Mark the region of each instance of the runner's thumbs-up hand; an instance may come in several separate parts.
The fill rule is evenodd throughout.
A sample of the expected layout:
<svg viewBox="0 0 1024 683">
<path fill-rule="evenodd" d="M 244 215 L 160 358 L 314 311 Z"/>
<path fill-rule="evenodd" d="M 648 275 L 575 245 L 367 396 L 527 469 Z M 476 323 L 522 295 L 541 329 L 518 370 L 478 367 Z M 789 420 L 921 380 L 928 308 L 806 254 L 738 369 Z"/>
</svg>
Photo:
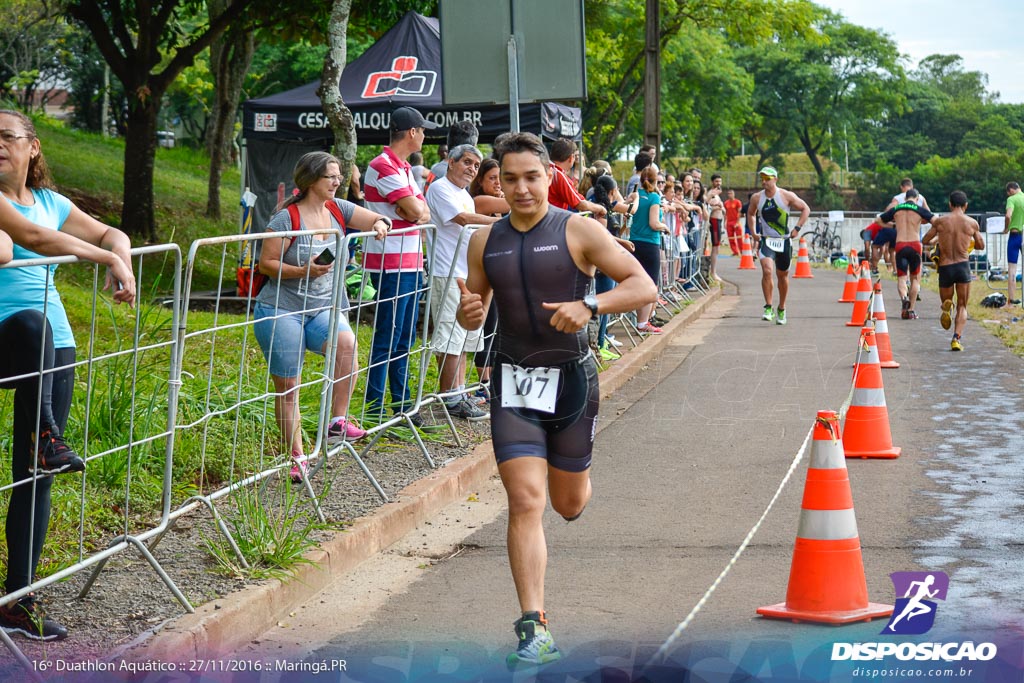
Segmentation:
<svg viewBox="0 0 1024 683">
<path fill-rule="evenodd" d="M 466 329 L 477 329 L 483 325 L 486 316 L 481 295 L 471 292 L 467 287 L 464 280 L 460 278 L 455 278 L 461 293 L 460 305 Z"/>
<path fill-rule="evenodd" d="M 591 317 L 591 310 L 581 301 L 573 301 L 558 303 L 542 303 L 543 309 L 554 311 L 550 321 L 551 326 L 564 333 L 574 333 L 586 326 Z"/>
</svg>

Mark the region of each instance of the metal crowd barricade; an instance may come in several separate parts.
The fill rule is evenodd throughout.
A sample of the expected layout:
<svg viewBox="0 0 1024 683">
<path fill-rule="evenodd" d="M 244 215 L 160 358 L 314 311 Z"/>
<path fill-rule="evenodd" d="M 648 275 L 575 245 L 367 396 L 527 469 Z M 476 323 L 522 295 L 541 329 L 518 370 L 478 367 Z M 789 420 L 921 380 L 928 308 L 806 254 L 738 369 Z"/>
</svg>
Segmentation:
<svg viewBox="0 0 1024 683">
<path fill-rule="evenodd" d="M 1007 245 L 1009 236 L 1005 229 L 1005 219 L 1003 214 L 990 213 L 979 217 L 979 222 L 986 244 L 985 249 L 975 249 L 972 253 L 973 258 L 969 261 L 974 269 L 981 264 L 980 270 L 990 273 L 1005 273 L 1008 269 L 1008 249 Z"/>
<path fill-rule="evenodd" d="M 464 393 L 468 394 L 483 387 L 483 382 L 479 381 L 466 384 L 463 388 L 456 387 L 446 390 L 441 388 L 441 367 L 438 367 L 438 379 L 433 390 L 423 396 L 424 405 L 436 402 L 442 410 L 457 446 L 463 445 L 453 421 L 445 399 L 454 398 Z M 457 260 L 456 255 L 446 272 L 434 275 L 428 272 L 428 276 L 431 280 L 430 292 L 433 293 L 435 287 L 443 282 L 445 292 L 455 284 Z M 484 226 L 471 224 L 461 227 L 456 243 L 454 253 L 458 255 L 462 253 L 463 245 L 467 244 L 473 232 Z M 428 335 L 427 325 L 423 327 L 423 343 L 436 355 L 438 350 L 433 348 L 433 335 Z M 431 353 L 427 353 L 422 358 L 421 376 L 426 376 Z M 434 311 L 435 325 L 440 323 L 443 310 Z M 487 345 L 493 340 L 485 336 L 483 340 L 484 348 L 480 353 L 486 353 Z M 456 331 L 454 326 L 444 344 L 445 349 Z M 466 354 L 464 347 L 459 354 Z M 436 253 L 436 245 L 430 251 Z"/>
<path fill-rule="evenodd" d="M 811 211 L 805 230 L 815 229 L 819 226 L 830 225 L 833 232 L 837 233 L 840 238 L 840 251 L 847 255 L 851 248 L 861 251 L 864 247 L 864 241 L 861 236 L 862 231 L 874 222 L 877 212 L 859 212 L 843 211 L 842 221 L 831 220 L 839 216 L 834 212 L 824 211 Z M 789 227 L 795 227 L 796 217 L 791 217 Z"/>
<path fill-rule="evenodd" d="M 292 464 L 289 453 L 285 462 L 267 452 L 267 442 L 281 438 L 274 423 L 268 438 L 267 414 L 273 415 L 273 402 L 285 395 L 273 389 L 270 372 L 254 339 L 254 298 L 231 301 L 218 290 L 212 301 L 212 324 L 189 329 L 190 320 L 200 315 L 189 311 L 186 305 L 192 294 L 197 262 L 211 250 L 215 255 L 213 261 L 219 264 L 217 281 L 223 281 L 228 274 L 234 275 L 234 255 L 240 243 L 277 239 L 286 242 L 299 236 L 332 235 L 335 253 L 341 256 L 344 241 L 338 230 L 328 229 L 242 235 L 207 238 L 193 241 L 186 259 L 185 278 L 180 305 L 183 309 L 177 329 L 179 385 L 191 400 L 175 414 L 175 440 L 181 448 L 199 447 L 200 474 L 196 492 L 177 504 L 170 516 L 166 532 L 179 518 L 204 505 L 241 565 L 249 566 L 217 508 L 217 501 L 240 489 L 263 481 Z M 326 432 L 322 408 L 325 396 L 329 396 L 328 368 L 324 373 L 313 373 L 313 378 L 298 383 L 292 391 L 299 392 L 306 387 L 320 387 L 316 406 L 317 427 L 313 450 L 304 454 L 311 461 L 321 456 L 320 445 Z M 229 445 L 227 473 L 207 490 L 206 483 L 211 477 L 208 459 L 210 445 L 216 446 Z M 339 312 L 336 303 L 342 280 L 341 269 L 334 269 L 329 329 L 336 329 Z M 302 484 L 319 519 L 325 519 L 308 476 L 302 476 Z M 315 314 L 324 309 L 307 307 L 300 311 L 284 311 L 272 316 L 275 328 L 278 320 L 290 314 Z M 222 324 L 221 318 L 228 316 L 229 302 L 243 307 L 241 320 L 230 319 Z M 337 334 L 329 336 L 325 356 L 329 361 L 335 357 Z M 222 426 L 229 420 L 230 438 L 211 437 L 211 430 Z M 360 462 L 362 470 L 372 480 L 369 470 Z M 162 532 L 150 546 L 155 547 L 162 537 Z M 218 346 L 223 337 L 226 354 Z M 198 439 L 198 444 L 187 444 L 189 439 Z M 237 342 L 237 351 L 230 347 Z"/>
<path fill-rule="evenodd" d="M 90 304 L 90 322 L 86 358 L 48 372 L 59 372 L 70 367 L 85 368 L 86 394 L 83 407 L 73 405 L 69 425 L 73 444 L 78 442 L 75 425 L 82 425 L 80 453 L 88 465 L 80 477 L 78 549 L 75 562 L 19 590 L 0 596 L 0 605 L 6 605 L 89 567 L 97 568 L 81 592 L 84 597 L 99 570 L 109 558 L 130 547 L 136 548 L 186 610 L 193 611 L 191 605 L 147 548 L 144 541 L 162 532 L 168 525 L 172 483 L 173 423 L 179 392 L 176 363 L 178 341 L 175 334 L 180 311 L 177 303 L 169 310 L 141 302 L 142 296 L 159 286 L 169 259 L 173 261 L 173 292 L 180 293 L 181 255 L 176 244 L 140 247 L 131 251 L 140 300 L 133 312 L 132 343 L 128 349 L 122 344 L 116 314 L 111 313 L 111 326 L 100 325 L 98 314 L 103 306 L 99 294 L 102 284 L 99 265 L 92 264 L 92 294 Z M 109 490 L 123 490 L 119 523 L 121 533 L 104 550 L 88 553 L 85 547 L 102 545 L 102 538 L 87 538 L 85 516 L 89 492 L 102 486 Z M 139 529 L 137 481 L 142 479 L 139 470 L 147 471 L 151 486 L 158 482 L 163 505 L 151 528 Z M 2 267 L 13 268 L 82 263 L 74 256 L 17 260 Z M 28 659 L 1 628 L 0 639 L 32 677 L 41 681 Z M 0 491 L 10 491 L 19 486 L 32 486 L 33 517 L 34 513 L 37 476 L 0 487 Z M 6 379 L 13 382 L 42 376 L 42 357 L 38 371 Z M 100 337 L 117 348 L 97 350 Z M 67 481 L 75 476 L 67 474 L 56 475 Z M 117 427 L 126 427 L 126 433 L 118 434 Z M 163 260 L 163 268 L 152 262 Z"/>
<path fill-rule="evenodd" d="M 684 297 L 681 293 L 681 289 L 676 281 L 680 267 L 680 254 L 676 236 L 663 236 L 661 247 L 661 263 L 659 289 L 659 299 L 657 306 L 667 314 L 672 315 L 681 311 Z M 667 303 L 661 302 L 662 297 Z"/>
<path fill-rule="evenodd" d="M 689 299 L 690 295 L 685 285 L 691 285 L 702 295 L 708 292 L 709 285 L 701 272 L 701 259 L 703 255 L 703 245 L 706 239 L 707 232 L 705 227 L 696 228 L 696 238 L 687 240 L 688 249 L 681 254 L 682 271 L 686 273 L 684 287 L 680 288 L 684 296 Z"/>
<path fill-rule="evenodd" d="M 404 361 L 406 365 L 405 381 L 410 390 L 409 403 L 397 402 L 392 395 L 391 417 L 383 417 L 387 405 L 369 406 L 364 403 L 360 413 L 360 420 L 370 436 L 370 441 L 357 452 L 353 444 L 346 442 L 327 454 L 332 455 L 343 449 L 364 458 L 386 433 L 398 427 L 406 427 L 427 463 L 433 469 L 436 465 L 417 428 L 415 419 L 424 405 L 424 391 L 427 367 L 424 357 L 429 360 L 429 346 L 419 334 L 421 341 L 417 346 L 415 328 L 406 353 L 394 356 L 389 352 L 385 360 L 372 361 L 372 348 L 379 335 L 386 335 L 388 348 L 393 349 L 395 345 L 395 328 L 380 330 L 377 325 L 377 312 L 382 305 L 392 306 L 392 315 L 397 311 L 401 298 L 414 297 L 414 305 L 418 308 L 422 300 L 424 310 L 415 327 L 427 330 L 431 321 L 430 281 L 422 277 L 423 273 L 404 272 L 399 275 L 399 285 L 403 276 L 416 277 L 416 282 L 411 291 L 382 299 L 379 285 L 373 284 L 377 290 L 374 308 L 374 322 L 370 340 L 371 357 L 359 368 L 360 380 L 365 387 L 371 368 L 380 367 L 385 371 L 384 381 L 389 384 L 388 372 L 393 361 Z M 421 233 L 437 230 L 432 223 L 391 231 L 384 240 L 419 240 Z M 364 289 L 367 282 L 380 283 L 383 276 L 363 269 L 360 283 L 360 292 Z M 348 240 L 375 239 L 372 233 L 349 234 Z M 363 322 L 361 315 L 356 315 L 353 327 L 358 339 Z M 385 503 L 390 499 L 380 486 L 375 484 L 376 491 Z M 432 250 L 428 250 L 427 262 L 433 259 Z M 361 310 L 367 307 L 361 301 L 356 308 Z"/>
<path fill-rule="evenodd" d="M 12 603 L 25 595 L 91 567 L 92 571 L 79 595 L 86 596 L 108 560 L 125 548 L 136 547 L 188 613 L 194 609 L 151 553 L 178 518 L 205 506 L 242 566 L 248 564 L 217 509 L 217 501 L 242 488 L 258 484 L 292 464 L 267 452 L 267 442 L 277 439 L 277 425 L 267 423 L 274 401 L 284 395 L 274 389 L 268 367 L 253 340 L 254 300 L 225 296 L 220 290 L 209 300 L 213 311 L 202 314 L 188 312 L 199 259 L 213 253 L 220 282 L 234 277 L 235 254 L 239 243 L 320 234 L 332 234 L 339 266 L 345 262 L 352 241 L 375 238 L 373 232 L 343 236 L 336 230 L 306 230 L 281 235 L 268 233 L 210 238 L 193 242 L 183 270 L 180 248 L 173 244 L 139 248 L 131 252 L 138 260 L 136 275 L 140 292 L 156 295 L 159 282 L 146 279 L 171 270 L 165 260 L 173 259 L 173 291 L 164 298 L 170 309 L 142 303 L 136 309 L 132 346 L 99 354 L 96 342 L 108 332 L 97 323 L 99 272 L 94 266 L 92 312 L 87 358 L 74 364 L 87 369 L 83 450 L 88 466 L 81 478 L 81 503 L 77 562 L 21 590 L 0 597 L 0 605 Z M 318 393 L 306 413 L 317 417 L 313 448 L 305 455 L 317 466 L 343 451 L 351 455 L 383 501 L 389 500 L 363 459 L 382 435 L 403 423 L 409 426 L 429 466 L 436 466 L 411 420 L 430 399 L 423 396 L 431 347 L 425 335 L 408 352 L 412 396 L 392 417 L 369 427 L 370 443 L 358 450 L 348 439 L 329 444 L 330 398 L 335 385 L 349 378 L 364 382 L 370 363 L 361 363 L 358 371 L 335 377 L 337 334 L 330 334 L 321 372 L 308 371 L 292 391 L 316 386 Z M 117 481 L 124 491 L 120 534 L 105 549 L 88 555 L 84 549 L 98 540 L 85 537 L 85 500 L 94 476 L 102 476 L 119 456 L 125 460 Z M 150 529 L 137 529 L 138 492 L 134 489 L 137 470 L 156 461 L 154 454 L 162 446 L 160 477 L 161 513 Z M 177 501 L 173 478 L 173 455 L 188 445 L 199 451 L 200 473 L 194 494 Z M 334 268 L 329 329 L 336 330 L 338 315 L 349 313 L 357 340 L 368 303 L 359 297 L 345 309 L 339 307 L 346 278 L 345 267 Z M 127 405 L 116 415 L 105 415 L 101 427 L 94 425 L 98 402 L 97 391 L 115 380 L 130 383 L 114 392 Z M 425 300 L 422 329 L 430 329 L 430 284 L 427 280 L 408 295 Z M 207 456 L 214 449 L 228 448 L 226 471 L 210 472 Z M 73 256 L 14 262 L 6 268 L 78 262 Z M 31 663 L 2 629 L 0 639 L 33 677 Z M 127 436 L 111 445 L 95 445 L 121 424 L 127 422 Z M 431 225 L 392 231 L 385 239 L 403 239 L 435 228 Z M 301 479 L 319 518 L 324 519 L 310 481 L 312 470 Z M 167 392 L 166 402 L 138 388 L 145 381 Z M 164 258 L 164 269 L 149 266 L 151 257 Z M 34 477 L 1 488 L 35 485 Z M 239 315 L 228 317 L 232 304 L 241 308 Z M 360 296 L 368 275 L 364 269 L 359 288 Z M 373 307 L 394 302 L 378 298 Z M 105 368 L 108 363 L 122 364 L 113 370 Z M 294 310 L 273 315 L 275 321 Z"/>
</svg>

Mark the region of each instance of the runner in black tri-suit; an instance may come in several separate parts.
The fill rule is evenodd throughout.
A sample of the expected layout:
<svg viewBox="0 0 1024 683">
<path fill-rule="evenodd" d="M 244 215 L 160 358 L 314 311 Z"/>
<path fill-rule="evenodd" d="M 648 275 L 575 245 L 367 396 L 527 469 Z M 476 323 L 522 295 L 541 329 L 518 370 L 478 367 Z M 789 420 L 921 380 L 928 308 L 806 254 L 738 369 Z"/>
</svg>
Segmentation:
<svg viewBox="0 0 1024 683">
<path fill-rule="evenodd" d="M 765 166 L 759 172 L 763 190 L 752 195 L 747 212 L 748 228 L 754 232 L 756 220 L 756 234 L 760 236 L 758 257 L 762 270 L 762 290 L 765 302 L 762 320 L 775 321 L 777 325 L 784 325 L 788 322 L 785 306 L 788 293 L 788 274 L 792 253 L 791 239 L 797 237 L 808 219 L 810 210 L 807 204 L 793 192 L 777 186 L 778 171 L 770 166 Z M 772 310 L 773 288 L 772 275 L 774 270 L 777 276 L 779 295 L 779 303 L 776 311 Z M 790 211 L 801 211 L 796 225 L 792 230 L 788 226 Z"/>
<path fill-rule="evenodd" d="M 459 323 L 469 331 L 482 326 L 492 297 L 498 313 L 491 404 L 493 446 L 509 504 L 508 555 L 522 613 L 514 625 L 520 644 L 508 658 L 508 664 L 543 664 L 561 657 L 548 630 L 544 610 L 544 578 L 547 556 L 542 519 L 549 491 L 553 509 L 570 522 L 580 516 L 591 495 L 589 471 L 598 407 L 597 368 L 587 342 L 586 325 L 593 316 L 633 310 L 656 299 L 657 288 L 634 257 L 623 249 L 598 222 L 548 205 L 550 175 L 547 152 L 538 137 L 525 132 L 505 136 L 496 148 L 502 189 L 512 209 L 509 216 L 475 232 L 468 247 L 469 275 L 462 287 Z M 596 267 L 620 285 L 597 296 L 589 293 Z"/>
</svg>

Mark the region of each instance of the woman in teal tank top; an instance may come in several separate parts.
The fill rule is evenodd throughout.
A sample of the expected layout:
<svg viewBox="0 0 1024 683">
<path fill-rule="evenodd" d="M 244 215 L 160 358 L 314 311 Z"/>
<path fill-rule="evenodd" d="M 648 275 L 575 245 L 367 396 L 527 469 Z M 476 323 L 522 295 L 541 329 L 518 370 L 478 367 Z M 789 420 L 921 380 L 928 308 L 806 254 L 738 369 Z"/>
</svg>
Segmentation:
<svg viewBox="0 0 1024 683">
<path fill-rule="evenodd" d="M 655 284 L 660 286 L 661 272 L 660 252 L 662 235 L 667 233 L 668 229 L 662 220 L 661 213 L 662 196 L 657 191 L 657 171 L 652 165 L 641 171 L 641 181 L 638 189 L 639 205 L 633 220 L 629 237 L 635 248 L 634 255 Z M 641 332 L 657 334 L 662 330 L 649 322 L 654 309 L 654 303 L 643 306 L 637 313 L 638 328 Z"/>
<path fill-rule="evenodd" d="M 52 474 L 84 470 L 85 462 L 64 442 L 63 435 L 70 409 L 74 380 L 75 347 L 72 332 L 52 279 L 54 266 L 24 266 L 0 271 L 0 378 L 0 388 L 15 389 L 11 472 L 14 485 L 11 491 L 6 527 L 8 561 L 5 592 L 19 591 L 33 583 L 49 521 Z M 121 232 L 97 222 L 55 191 L 31 119 L 18 112 L 0 109 L 0 225 L 13 239 L 12 257 L 22 259 L 69 254 L 112 267 L 106 281 L 115 302 L 135 303 L 135 282 L 131 269 L 130 240 Z M 39 641 L 65 638 L 67 629 L 46 616 L 32 593 L 0 607 L 0 628 Z M 4 382 L 5 378 L 22 376 L 20 380 Z"/>
</svg>

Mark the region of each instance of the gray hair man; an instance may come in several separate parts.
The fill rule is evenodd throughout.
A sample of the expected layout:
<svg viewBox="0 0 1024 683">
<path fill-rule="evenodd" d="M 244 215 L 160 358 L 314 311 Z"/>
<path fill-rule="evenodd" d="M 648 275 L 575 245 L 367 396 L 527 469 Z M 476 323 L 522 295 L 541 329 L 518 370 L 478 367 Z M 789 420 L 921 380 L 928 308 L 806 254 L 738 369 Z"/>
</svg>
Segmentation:
<svg viewBox="0 0 1024 683">
<path fill-rule="evenodd" d="M 484 155 L 472 144 L 462 144 L 451 149 L 447 161 L 447 174 L 431 183 L 425 197 L 437 231 L 430 248 L 431 258 L 431 308 L 436 314 L 431 346 L 438 363 L 441 393 L 451 416 L 474 421 L 489 419 L 489 414 L 476 405 L 464 392 L 466 383 L 466 357 L 468 352 L 483 351 L 483 336 L 480 330 L 469 332 L 456 321 L 461 292 L 455 278 L 464 279 L 468 276 L 467 251 L 472 225 L 491 225 L 497 218 L 476 213 L 474 201 L 467 189 L 478 173 Z"/>
</svg>

